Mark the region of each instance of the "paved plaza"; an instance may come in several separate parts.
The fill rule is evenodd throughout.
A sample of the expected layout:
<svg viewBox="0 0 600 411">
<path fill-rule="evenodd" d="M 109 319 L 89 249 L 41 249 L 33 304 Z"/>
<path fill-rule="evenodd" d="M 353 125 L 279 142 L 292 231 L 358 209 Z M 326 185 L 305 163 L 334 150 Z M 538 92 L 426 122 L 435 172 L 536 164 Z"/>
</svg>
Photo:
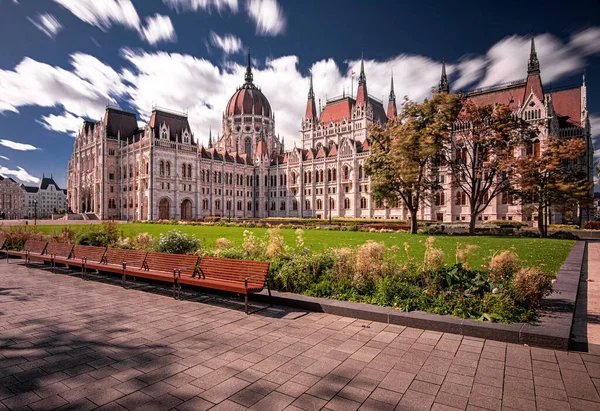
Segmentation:
<svg viewBox="0 0 600 411">
<path fill-rule="evenodd" d="M 600 410 L 600 350 L 591 345 L 589 353 L 560 352 L 358 320 L 279 307 L 273 307 L 248 316 L 237 301 L 209 300 L 190 293 L 186 302 L 173 300 L 166 291 L 154 290 L 139 283 L 132 290 L 98 279 L 84 282 L 81 278 L 0 262 L 0 409 L 47 410 L 51 409 L 154 410 L 235 410 L 249 408 L 260 410 L 356 410 L 483 410 Z"/>
</svg>

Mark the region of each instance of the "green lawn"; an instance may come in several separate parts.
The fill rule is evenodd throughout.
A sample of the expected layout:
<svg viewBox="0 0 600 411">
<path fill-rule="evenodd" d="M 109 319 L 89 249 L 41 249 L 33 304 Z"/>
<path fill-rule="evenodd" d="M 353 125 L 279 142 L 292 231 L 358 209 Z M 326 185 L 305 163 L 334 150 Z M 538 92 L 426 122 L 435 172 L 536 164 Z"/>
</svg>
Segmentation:
<svg viewBox="0 0 600 411">
<path fill-rule="evenodd" d="M 472 268 L 477 268 L 488 260 L 492 253 L 513 247 L 520 258 L 526 261 L 531 265 L 541 266 L 549 272 L 557 272 L 570 250 L 575 241 L 567 240 L 481 236 L 472 237 L 468 236 L 436 236 L 436 246 L 444 250 L 447 263 L 451 264 L 455 262 L 455 254 L 457 243 L 463 244 L 473 244 L 480 247 L 470 254 L 469 261 Z M 316 251 L 329 247 L 354 246 L 362 244 L 369 240 L 384 242 L 387 247 L 396 245 L 402 250 L 400 257 L 404 256 L 404 242 L 410 244 L 410 253 L 413 258 L 422 259 L 424 252 L 424 242 L 428 235 L 411 235 L 407 233 L 378 233 L 316 230 L 304 229 L 304 236 L 305 244 L 311 247 Z M 264 236 L 266 228 L 254 228 L 211 226 L 183 226 L 152 224 L 124 224 L 119 226 L 124 236 L 134 236 L 145 231 L 157 238 L 161 233 L 172 229 L 176 229 L 186 233 L 192 233 L 202 240 L 204 247 L 214 247 L 216 239 L 224 237 L 239 245 L 243 242 L 243 231 L 248 230 L 254 232 L 258 236 Z M 295 230 L 282 228 L 281 233 L 289 246 L 295 245 Z M 61 230 L 62 226 L 38 226 L 41 232 L 49 233 L 56 230 Z M 75 230 L 86 229 L 86 226 L 74 225 Z"/>
</svg>

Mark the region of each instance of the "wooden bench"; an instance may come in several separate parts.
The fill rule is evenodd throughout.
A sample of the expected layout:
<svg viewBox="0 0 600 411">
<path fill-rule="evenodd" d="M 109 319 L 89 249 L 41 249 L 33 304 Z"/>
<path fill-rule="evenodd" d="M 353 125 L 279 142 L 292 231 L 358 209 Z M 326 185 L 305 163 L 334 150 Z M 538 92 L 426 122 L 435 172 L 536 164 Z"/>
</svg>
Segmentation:
<svg viewBox="0 0 600 411">
<path fill-rule="evenodd" d="M 147 252 L 143 251 L 112 248 L 108 248 L 102 262 L 87 262 L 85 266 L 86 270 L 89 269 L 121 275 L 123 279 L 123 287 L 125 287 L 124 278 L 124 272 L 127 266 L 135 268 L 141 268 L 146 256 Z"/>
<path fill-rule="evenodd" d="M 23 247 L 21 251 L 13 250 L 9 250 L 6 252 L 7 258 L 7 264 L 11 260 L 7 257 L 12 256 L 20 257 L 25 259 L 25 264 L 29 264 L 30 258 L 39 256 L 44 253 L 44 251 L 48 243 L 46 241 L 34 240 L 27 240 Z"/>
<path fill-rule="evenodd" d="M 197 277 L 185 272 L 178 272 L 177 278 L 178 296 L 181 290 L 181 285 L 184 284 L 237 293 L 245 295 L 245 311 L 248 315 L 248 294 L 261 292 L 266 286 L 270 297 L 271 293 L 267 276 L 270 264 L 269 262 L 211 257 L 203 257 L 200 263 Z"/>
<path fill-rule="evenodd" d="M 87 263 L 99 263 L 103 258 L 106 251 L 106 247 L 92 246 L 80 245 L 76 245 L 73 250 L 70 258 L 60 257 L 57 256 L 54 260 L 54 264 L 63 264 L 67 266 L 81 267 L 81 276 L 84 278 L 85 267 Z"/>
<path fill-rule="evenodd" d="M 191 276 L 195 275 L 199 258 L 198 256 L 191 255 L 173 254 L 154 252 L 148 252 L 142 264 L 138 267 L 126 267 L 123 271 L 123 285 L 125 288 L 126 282 L 126 277 L 141 278 L 170 283 L 173 283 L 173 297 L 176 297 L 176 278 L 178 275 Z"/>
<path fill-rule="evenodd" d="M 64 243 L 53 242 L 49 242 L 43 254 L 39 255 L 32 255 L 30 258 L 50 263 L 52 272 L 54 272 L 55 266 L 55 258 L 69 258 L 72 252 L 74 246 L 72 244 Z"/>
</svg>

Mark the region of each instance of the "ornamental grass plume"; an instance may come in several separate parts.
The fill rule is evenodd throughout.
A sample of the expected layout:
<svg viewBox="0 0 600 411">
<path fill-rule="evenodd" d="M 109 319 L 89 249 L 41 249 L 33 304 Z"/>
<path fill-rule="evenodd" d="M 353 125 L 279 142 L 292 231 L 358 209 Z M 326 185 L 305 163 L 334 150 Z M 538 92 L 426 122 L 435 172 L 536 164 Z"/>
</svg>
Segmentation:
<svg viewBox="0 0 600 411">
<path fill-rule="evenodd" d="M 355 269 L 355 260 L 356 262 L 355 252 L 353 249 L 346 247 L 341 247 L 343 248 L 338 248 L 333 251 L 335 257 L 334 272 L 338 280 L 339 279 L 351 279 L 354 277 Z"/>
<path fill-rule="evenodd" d="M 216 241 L 216 248 L 219 250 L 225 250 L 230 249 L 233 245 L 233 244 L 229 239 L 225 238 L 218 238 Z"/>
<path fill-rule="evenodd" d="M 151 251 L 156 243 L 156 239 L 146 232 L 143 232 L 134 237 L 132 241 L 133 248 L 140 250 L 147 251 Z"/>
<path fill-rule="evenodd" d="M 445 255 L 441 249 L 434 247 L 435 238 L 430 236 L 426 239 L 425 248 L 426 248 L 421 269 L 423 271 L 437 271 L 444 265 Z"/>
<path fill-rule="evenodd" d="M 285 251 L 286 246 L 283 237 L 280 233 L 280 229 L 278 228 L 274 229 L 272 228 L 267 230 L 267 235 L 268 239 L 266 248 L 265 255 L 270 258 L 275 257 L 282 255 Z"/>
<path fill-rule="evenodd" d="M 508 280 L 510 280 L 519 269 L 519 260 L 517 254 L 512 250 L 505 250 L 493 256 L 490 261 L 488 266 L 489 272 L 489 279 L 494 284 L 501 284 Z"/>
<path fill-rule="evenodd" d="M 464 245 L 460 243 L 457 243 L 456 251 L 455 256 L 456 260 L 456 264 L 462 264 L 466 269 L 470 269 L 469 265 L 468 260 L 469 255 L 473 253 L 473 252 L 481 247 L 471 244 Z"/>
<path fill-rule="evenodd" d="M 366 242 L 358 247 L 356 253 L 356 274 L 364 278 L 376 278 L 381 275 L 385 264 L 384 256 L 385 250 L 384 242 L 376 242 L 372 240 L 367 240 Z"/>
<path fill-rule="evenodd" d="M 303 236 L 304 232 L 302 229 L 298 228 L 295 232 L 296 236 L 296 248 L 300 249 L 304 248 L 305 245 Z"/>
<path fill-rule="evenodd" d="M 530 308 L 534 308 L 538 307 L 543 297 L 552 291 L 552 275 L 534 267 L 528 267 L 526 268 L 521 268 L 516 274 L 511 281 L 513 298 L 517 302 Z"/>
<path fill-rule="evenodd" d="M 264 242 L 257 238 L 254 233 L 248 230 L 244 230 L 243 235 L 243 241 L 242 248 L 243 252 L 246 257 L 257 256 L 261 255 L 264 250 L 265 246 Z"/>
</svg>

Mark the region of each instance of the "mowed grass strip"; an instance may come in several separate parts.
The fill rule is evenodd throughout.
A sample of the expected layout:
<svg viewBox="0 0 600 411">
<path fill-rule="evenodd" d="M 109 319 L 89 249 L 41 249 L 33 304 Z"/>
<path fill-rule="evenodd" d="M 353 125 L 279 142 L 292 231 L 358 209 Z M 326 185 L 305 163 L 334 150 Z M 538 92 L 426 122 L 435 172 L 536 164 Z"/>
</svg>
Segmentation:
<svg viewBox="0 0 600 411">
<path fill-rule="evenodd" d="M 447 264 L 455 264 L 456 246 L 474 245 L 478 247 L 471 252 L 468 259 L 471 268 L 480 268 L 495 253 L 512 248 L 527 265 L 540 267 L 549 272 L 556 273 L 559 269 L 575 242 L 571 240 L 565 240 L 507 237 L 481 236 L 457 236 L 441 235 L 435 237 L 435 247 L 443 249 Z M 398 246 L 398 258 L 406 258 L 403 244 L 408 243 L 410 250 L 410 256 L 418 261 L 422 260 L 425 249 L 424 244 L 429 235 L 413 235 L 406 233 L 357 232 L 304 229 L 303 234 L 305 244 L 317 252 L 326 248 L 353 247 L 363 244 L 368 240 L 383 242 L 387 248 Z M 157 238 L 164 232 L 175 229 L 185 233 L 195 234 L 201 240 L 204 247 L 213 248 L 218 238 L 226 238 L 238 245 L 243 244 L 243 234 L 246 229 L 261 238 L 265 238 L 267 228 L 260 228 L 151 224 L 119 224 L 119 228 L 123 236 L 133 237 L 140 233 L 146 232 Z M 280 232 L 289 246 L 294 246 L 296 238 L 295 230 L 282 228 Z M 63 229 L 61 225 L 42 225 L 37 228 L 46 234 Z M 73 230 L 85 230 L 88 226 L 72 225 Z"/>
</svg>

